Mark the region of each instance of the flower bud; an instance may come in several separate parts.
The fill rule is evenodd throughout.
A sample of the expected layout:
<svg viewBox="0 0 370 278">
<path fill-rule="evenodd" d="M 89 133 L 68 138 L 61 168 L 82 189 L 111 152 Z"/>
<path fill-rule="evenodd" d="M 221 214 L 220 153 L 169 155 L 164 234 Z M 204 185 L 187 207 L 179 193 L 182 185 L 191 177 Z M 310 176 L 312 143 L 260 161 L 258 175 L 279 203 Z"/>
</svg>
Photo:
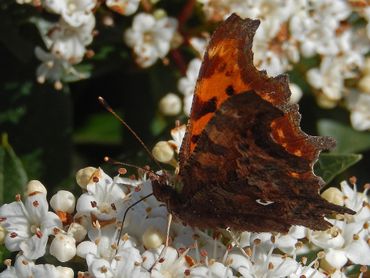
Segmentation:
<svg viewBox="0 0 370 278">
<path fill-rule="evenodd" d="M 57 258 L 60 262 L 66 262 L 72 259 L 76 254 L 76 242 L 74 238 L 70 236 L 66 235 L 62 233 L 58 233 L 55 237 L 50 246 L 50 254 Z"/>
<path fill-rule="evenodd" d="M 6 234 L 6 230 L 1 224 L 0 226 L 0 245 L 4 244 L 5 239 L 7 232 Z"/>
<path fill-rule="evenodd" d="M 319 94 L 316 99 L 319 106 L 326 109 L 330 109 L 336 107 L 338 103 L 339 100 L 329 98 L 327 95 L 323 94 Z"/>
<path fill-rule="evenodd" d="M 57 266 L 56 268 L 57 274 L 57 278 L 73 278 L 74 276 L 74 272 L 71 268 L 67 267 Z"/>
<path fill-rule="evenodd" d="M 162 114 L 166 115 L 167 116 L 174 116 L 179 114 L 182 108 L 180 97 L 173 93 L 169 93 L 161 99 L 159 103 L 159 108 Z"/>
<path fill-rule="evenodd" d="M 159 141 L 154 147 L 152 151 L 154 158 L 160 162 L 165 163 L 169 163 L 174 159 L 175 153 L 174 148 L 166 141 Z"/>
<path fill-rule="evenodd" d="M 153 249 L 157 248 L 163 244 L 164 240 L 164 236 L 160 230 L 154 227 L 149 227 L 144 233 L 142 236 L 142 241 L 145 248 L 149 249 Z"/>
<path fill-rule="evenodd" d="M 344 205 L 344 201 L 343 194 L 339 189 L 334 187 L 331 187 L 327 189 L 321 194 L 322 199 L 323 198 L 329 202 L 337 205 L 342 206 Z"/>
<path fill-rule="evenodd" d="M 167 14 L 165 10 L 162 9 L 158 9 L 154 11 L 153 14 L 154 18 L 157 20 L 161 19 L 167 16 Z"/>
<path fill-rule="evenodd" d="M 361 91 L 365 93 L 370 94 L 370 74 L 368 75 L 366 75 L 361 78 L 358 83 L 358 87 Z"/>
<path fill-rule="evenodd" d="M 87 168 L 80 169 L 76 174 L 76 181 L 79 186 L 84 189 L 86 189 L 87 185 L 90 183 L 93 176 L 99 169 L 98 169 L 94 167 L 85 167 Z"/>
<path fill-rule="evenodd" d="M 363 65 L 362 73 L 365 75 L 370 75 L 370 57 L 367 57 L 365 60 L 364 67 Z"/>
<path fill-rule="evenodd" d="M 28 182 L 26 191 L 26 195 L 31 195 L 37 192 L 41 192 L 42 193 L 47 194 L 47 190 L 43 184 L 40 181 L 36 180 L 32 180 Z"/>
<path fill-rule="evenodd" d="M 291 93 L 290 101 L 288 101 L 292 104 L 298 103 L 301 98 L 303 94 L 301 88 L 297 85 L 293 83 L 290 83 L 289 85 Z"/>
<path fill-rule="evenodd" d="M 60 211 L 69 213 L 73 213 L 74 212 L 76 200 L 74 195 L 70 192 L 65 190 L 61 190 L 54 194 L 50 200 L 50 204 L 54 211 Z"/>
<path fill-rule="evenodd" d="M 96 244 L 90 241 L 82 241 L 77 247 L 77 256 L 81 257 L 82 258 L 86 258 L 87 254 L 97 254 L 98 252 L 98 248 Z"/>
<path fill-rule="evenodd" d="M 81 242 L 85 238 L 87 233 L 87 229 L 82 225 L 78 223 L 75 222 L 71 223 L 71 224 L 68 229 L 68 234 L 72 235 L 75 238 L 76 242 Z"/>
</svg>

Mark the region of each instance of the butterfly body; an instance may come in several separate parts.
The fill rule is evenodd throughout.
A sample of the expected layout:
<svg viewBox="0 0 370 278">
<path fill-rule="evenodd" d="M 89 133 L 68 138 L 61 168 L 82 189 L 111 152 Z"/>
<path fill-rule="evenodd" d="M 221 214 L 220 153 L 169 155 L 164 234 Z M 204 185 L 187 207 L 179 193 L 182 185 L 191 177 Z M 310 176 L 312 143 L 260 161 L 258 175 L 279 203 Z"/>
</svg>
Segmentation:
<svg viewBox="0 0 370 278">
<path fill-rule="evenodd" d="M 243 20 L 232 14 L 214 33 L 206 52 L 197 83 L 187 130 L 180 152 L 180 170 L 179 177 L 182 183 L 181 190 L 175 189 L 164 178 L 154 178 L 153 183 L 153 194 L 160 200 L 166 203 L 169 210 L 184 222 L 192 226 L 208 228 L 231 228 L 258 232 L 269 231 L 286 232 L 291 225 L 303 225 L 318 230 L 330 227 L 329 223 L 324 220 L 323 216 L 334 212 L 343 213 L 353 211 L 329 203 L 321 198 L 318 193 L 323 181 L 313 173 L 312 168 L 321 150 L 335 147 L 334 139 L 327 137 L 316 137 L 305 134 L 299 127 L 300 116 L 297 105 L 292 105 L 288 102 L 290 94 L 287 77 L 281 76 L 270 78 L 263 72 L 258 71 L 253 65 L 252 38 L 260 22 L 253 20 Z"/>
</svg>

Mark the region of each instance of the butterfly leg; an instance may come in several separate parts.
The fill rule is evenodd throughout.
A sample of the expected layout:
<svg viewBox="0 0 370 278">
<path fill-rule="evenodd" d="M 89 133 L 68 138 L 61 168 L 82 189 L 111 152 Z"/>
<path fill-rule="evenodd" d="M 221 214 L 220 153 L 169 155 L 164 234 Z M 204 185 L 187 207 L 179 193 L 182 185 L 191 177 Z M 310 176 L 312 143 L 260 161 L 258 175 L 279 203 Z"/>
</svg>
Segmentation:
<svg viewBox="0 0 370 278">
<path fill-rule="evenodd" d="M 167 249 L 169 245 L 169 241 L 170 237 L 169 232 L 170 234 L 170 228 L 172 221 L 173 216 L 172 215 L 170 212 L 168 215 L 168 221 L 166 233 L 166 239 L 164 248 L 162 250 L 159 255 L 157 259 L 154 263 L 150 268 L 149 270 L 151 271 L 155 266 L 157 263 L 161 263 L 163 262 L 163 258 L 165 257 Z"/>
<path fill-rule="evenodd" d="M 249 258 L 249 257 L 245 251 L 240 245 L 239 241 L 236 237 L 236 236 L 233 231 L 232 231 L 230 227 L 226 227 L 228 228 L 224 229 L 228 232 L 233 242 L 241 252 L 242 254 L 248 258 Z"/>
</svg>

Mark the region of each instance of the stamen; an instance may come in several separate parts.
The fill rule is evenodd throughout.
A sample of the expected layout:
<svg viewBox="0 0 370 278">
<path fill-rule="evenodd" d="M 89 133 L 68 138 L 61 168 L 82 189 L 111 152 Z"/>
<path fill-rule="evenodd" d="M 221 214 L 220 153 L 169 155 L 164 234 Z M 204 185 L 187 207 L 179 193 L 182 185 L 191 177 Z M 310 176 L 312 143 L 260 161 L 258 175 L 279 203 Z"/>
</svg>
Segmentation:
<svg viewBox="0 0 370 278">
<path fill-rule="evenodd" d="M 107 267 L 106 266 L 102 266 L 100 269 L 100 272 L 103 273 L 107 273 L 108 271 Z"/>
<path fill-rule="evenodd" d="M 125 175 L 127 173 L 127 169 L 122 167 L 118 169 L 118 173 L 121 175 Z"/>
<path fill-rule="evenodd" d="M 12 260 L 10 259 L 5 259 L 3 263 L 5 264 L 3 265 L 6 265 L 8 267 L 12 266 L 11 265 Z"/>
<path fill-rule="evenodd" d="M 191 256 L 187 255 L 184 256 L 185 260 L 190 267 L 194 266 L 196 263 L 196 262 Z"/>
<path fill-rule="evenodd" d="M 43 234 L 40 229 L 37 229 L 35 234 L 38 238 L 42 238 Z"/>
<path fill-rule="evenodd" d="M 9 238 L 14 238 L 18 236 L 19 235 L 15 232 L 11 232 L 9 236 L 11 237 Z"/>
<path fill-rule="evenodd" d="M 320 259 L 326 258 L 325 257 L 325 252 L 324 251 L 320 251 L 319 253 L 318 251 L 317 258 Z"/>
<path fill-rule="evenodd" d="M 353 185 L 356 185 L 357 181 L 357 178 L 354 176 L 353 176 L 349 178 L 349 182 Z"/>
</svg>

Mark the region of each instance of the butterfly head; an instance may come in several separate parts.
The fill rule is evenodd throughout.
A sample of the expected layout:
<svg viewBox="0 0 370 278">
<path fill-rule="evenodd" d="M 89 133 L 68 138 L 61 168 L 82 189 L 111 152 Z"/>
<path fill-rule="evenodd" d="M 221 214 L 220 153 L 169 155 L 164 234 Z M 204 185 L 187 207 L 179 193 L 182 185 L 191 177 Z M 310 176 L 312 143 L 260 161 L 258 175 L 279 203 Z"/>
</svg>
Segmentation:
<svg viewBox="0 0 370 278">
<path fill-rule="evenodd" d="M 152 184 L 153 189 L 153 193 L 158 200 L 166 204 L 168 208 L 173 208 L 176 204 L 180 204 L 180 196 L 183 186 L 183 184 L 178 175 L 172 175 L 164 171 L 161 175 L 151 175 L 150 177 Z"/>
</svg>

